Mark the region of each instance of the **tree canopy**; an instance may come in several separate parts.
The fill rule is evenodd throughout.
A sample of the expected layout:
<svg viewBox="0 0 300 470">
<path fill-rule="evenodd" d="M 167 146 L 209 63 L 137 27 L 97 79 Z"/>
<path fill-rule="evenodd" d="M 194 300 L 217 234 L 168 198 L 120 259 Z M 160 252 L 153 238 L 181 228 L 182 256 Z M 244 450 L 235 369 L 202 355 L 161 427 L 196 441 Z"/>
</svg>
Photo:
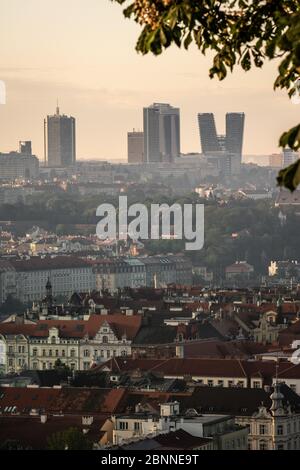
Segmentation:
<svg viewBox="0 0 300 470">
<path fill-rule="evenodd" d="M 197 46 L 201 53 L 205 54 L 209 49 L 214 52 L 213 62 L 209 72 L 211 78 L 217 76 L 221 81 L 237 66 L 241 66 L 246 72 L 253 67 L 262 67 L 267 60 L 279 59 L 278 73 L 273 88 L 287 89 L 290 96 L 295 92 L 295 83 L 300 74 L 300 0 L 143 0 L 111 0 L 124 6 L 124 15 L 128 18 L 132 18 L 142 26 L 142 30 L 137 42 L 136 49 L 143 54 L 152 53 L 157 55 L 173 44 L 186 49 L 193 43 Z M 277 179 L 279 186 L 284 186 L 293 191 L 300 182 L 300 159 L 297 162 L 280 171 Z M 289 147 L 297 151 L 300 147 L 300 124 L 296 123 L 293 128 L 283 133 L 278 143 L 282 147 Z"/>
<path fill-rule="evenodd" d="M 79 429 L 70 427 L 72 428 L 67 429 L 63 431 L 52 434 L 48 439 L 48 450 L 91 450 L 93 446 L 92 443 Z"/>
</svg>

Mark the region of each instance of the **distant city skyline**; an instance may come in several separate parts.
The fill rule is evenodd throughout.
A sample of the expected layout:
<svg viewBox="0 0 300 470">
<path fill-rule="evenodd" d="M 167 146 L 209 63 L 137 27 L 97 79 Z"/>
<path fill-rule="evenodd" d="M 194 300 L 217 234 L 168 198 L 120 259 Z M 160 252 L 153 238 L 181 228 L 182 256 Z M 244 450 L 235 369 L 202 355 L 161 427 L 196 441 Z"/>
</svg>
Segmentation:
<svg viewBox="0 0 300 470">
<path fill-rule="evenodd" d="M 278 139 L 281 133 L 298 122 L 299 106 L 292 105 L 285 91 L 274 92 L 272 86 L 276 76 L 276 64 L 266 64 L 262 70 L 258 69 L 246 73 L 238 69 L 223 82 L 208 79 L 208 69 L 212 62 L 212 56 L 204 57 L 194 48 L 187 52 L 174 47 L 159 57 L 137 55 L 134 48 L 139 29 L 138 25 L 123 18 L 120 6 L 107 1 L 91 0 L 87 4 L 79 0 L 54 0 L 41 2 L 37 0 L 2 0 L 0 24 L 2 39 L 0 46 L 1 61 L 0 80 L 5 81 L 7 92 L 6 105 L 0 106 L 0 151 L 6 152 L 17 148 L 18 140 L 32 140 L 34 153 L 43 161 L 43 119 L 55 106 L 57 97 L 65 113 L 77 118 L 77 159 L 127 160 L 127 132 L 134 128 L 143 128 L 143 108 L 152 102 L 174 102 L 181 112 L 181 152 L 200 152 L 197 113 L 213 112 L 220 135 L 225 133 L 223 117 L 226 113 L 243 111 L 247 116 L 247 125 L 245 134 L 244 155 L 266 155 L 279 152 Z"/>
</svg>

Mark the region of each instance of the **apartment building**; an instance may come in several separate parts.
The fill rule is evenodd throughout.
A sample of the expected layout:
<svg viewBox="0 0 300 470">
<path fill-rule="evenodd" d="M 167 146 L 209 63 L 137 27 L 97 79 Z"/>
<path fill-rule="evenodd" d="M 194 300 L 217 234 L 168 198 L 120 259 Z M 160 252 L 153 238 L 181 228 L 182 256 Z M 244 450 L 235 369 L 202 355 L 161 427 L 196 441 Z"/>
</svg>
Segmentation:
<svg viewBox="0 0 300 470">
<path fill-rule="evenodd" d="M 87 291 L 95 289 L 95 276 L 91 264 L 82 259 L 70 256 L 59 256 L 55 257 L 33 257 L 29 259 L 21 260 L 12 260 L 8 262 L 1 261 L 0 272 L 0 298 L 3 303 L 9 294 L 17 298 L 22 302 L 26 303 L 39 300 L 44 296 L 46 283 L 50 278 L 52 287 L 54 297 L 64 297 L 69 296 L 75 291 Z"/>
<path fill-rule="evenodd" d="M 136 288 L 141 287 L 166 287 L 170 284 L 192 285 L 192 264 L 190 260 L 182 256 L 170 255 L 168 256 L 154 256 L 134 258 L 121 258 L 96 261 L 93 266 L 96 277 L 96 289 L 100 291 L 106 289 L 111 292 L 115 292 L 119 289 L 126 287 Z"/>
<path fill-rule="evenodd" d="M 0 362 L 2 372 L 18 372 L 25 369 L 36 370 L 48 370 L 54 368 L 57 361 L 73 370 L 88 370 L 92 366 L 108 360 L 113 357 L 126 357 L 131 355 L 131 344 L 140 329 L 142 320 L 141 315 L 133 315 L 129 314 L 101 315 L 91 315 L 85 320 L 40 320 L 35 322 L 31 321 L 4 322 L 0 323 Z"/>
</svg>

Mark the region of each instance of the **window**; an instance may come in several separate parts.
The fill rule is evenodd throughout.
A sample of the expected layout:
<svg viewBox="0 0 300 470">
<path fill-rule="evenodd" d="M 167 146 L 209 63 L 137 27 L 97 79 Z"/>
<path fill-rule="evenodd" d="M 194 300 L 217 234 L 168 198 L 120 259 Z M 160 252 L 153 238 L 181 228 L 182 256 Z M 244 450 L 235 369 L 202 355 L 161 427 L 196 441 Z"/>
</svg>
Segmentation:
<svg viewBox="0 0 300 470">
<path fill-rule="evenodd" d="M 55 353 L 56 357 L 60 356 L 59 355 L 59 350 L 56 350 Z"/>
<path fill-rule="evenodd" d="M 111 358 L 110 357 L 111 353 L 110 355 L 110 350 L 107 350 L 107 358 Z"/>
<path fill-rule="evenodd" d="M 121 356 L 124 356 L 122 357 L 127 356 L 127 352 L 124 350 L 121 351 Z"/>
<path fill-rule="evenodd" d="M 207 384 L 209 387 L 213 387 L 214 382 L 212 381 L 214 380 L 209 380 L 208 379 Z"/>
<path fill-rule="evenodd" d="M 49 356 L 52 356 L 52 350 L 50 348 L 49 352 Z"/>
<path fill-rule="evenodd" d="M 277 428 L 277 435 L 283 435 L 283 425 L 278 425 Z"/>
<path fill-rule="evenodd" d="M 134 425 L 134 431 L 137 432 L 140 430 L 140 424 L 142 423 L 138 422 L 135 422 Z"/>
<path fill-rule="evenodd" d="M 282 444 L 278 444 L 277 446 L 277 450 L 284 450 L 284 445 Z"/>
<path fill-rule="evenodd" d="M 258 381 L 254 381 L 253 384 L 253 388 L 260 388 L 260 382 Z"/>
<path fill-rule="evenodd" d="M 107 336 L 103 336 L 102 338 L 102 342 L 105 344 L 109 343 L 108 342 L 108 337 Z"/>
<path fill-rule="evenodd" d="M 267 450 L 267 446 L 265 442 L 260 442 L 259 445 L 259 450 Z"/>
<path fill-rule="evenodd" d="M 266 425 L 259 425 L 259 434 L 266 434 Z"/>
<path fill-rule="evenodd" d="M 38 369 L 38 365 L 37 362 L 33 362 L 33 369 L 36 370 Z"/>
<path fill-rule="evenodd" d="M 122 430 L 128 430 L 128 422 L 120 421 L 119 425 L 119 429 Z"/>
<path fill-rule="evenodd" d="M 44 348 L 42 351 L 42 355 L 45 356 L 46 356 L 46 351 Z"/>
<path fill-rule="evenodd" d="M 223 387 L 224 385 L 224 381 L 222 380 L 218 380 L 218 386 L 219 386 Z"/>
<path fill-rule="evenodd" d="M 89 357 L 90 355 L 90 354 L 89 350 L 84 350 L 84 357 Z"/>
<path fill-rule="evenodd" d="M 57 337 L 53 336 L 51 338 L 51 344 L 56 344 L 56 338 Z"/>
<path fill-rule="evenodd" d="M 75 357 L 75 350 L 73 349 L 71 349 L 70 355 L 71 357 Z"/>
<path fill-rule="evenodd" d="M 36 357 L 37 355 L 37 348 L 34 348 L 33 351 L 33 356 Z"/>
<path fill-rule="evenodd" d="M 62 353 L 62 357 L 65 357 L 65 350 L 63 348 Z"/>
<path fill-rule="evenodd" d="M 234 381 L 233 380 L 229 380 L 228 383 L 228 387 L 233 387 L 234 383 Z"/>
</svg>

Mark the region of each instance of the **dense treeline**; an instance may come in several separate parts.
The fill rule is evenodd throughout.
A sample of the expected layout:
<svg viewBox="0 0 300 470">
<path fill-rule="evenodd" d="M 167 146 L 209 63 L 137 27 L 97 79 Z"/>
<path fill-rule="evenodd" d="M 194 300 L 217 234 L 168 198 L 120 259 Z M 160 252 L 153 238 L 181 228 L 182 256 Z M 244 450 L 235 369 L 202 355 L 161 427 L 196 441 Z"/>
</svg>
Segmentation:
<svg viewBox="0 0 300 470">
<path fill-rule="evenodd" d="M 154 196 L 143 200 L 140 193 L 128 195 L 128 205 L 136 202 L 143 203 L 150 207 L 151 203 L 166 203 L 170 205 L 176 202 L 180 204 L 204 202 L 205 206 L 205 241 L 204 248 L 197 252 L 187 252 L 192 258 L 194 262 L 208 267 L 216 272 L 221 271 L 229 264 L 237 260 L 245 260 L 254 265 L 257 272 L 265 273 L 267 266 L 271 260 L 300 259 L 299 237 L 300 231 L 300 218 L 294 209 L 285 210 L 283 215 L 279 208 L 275 208 L 273 201 L 230 200 L 226 203 L 221 203 L 213 200 L 207 201 L 201 201 L 195 193 L 176 199 L 160 196 Z M 72 233 L 72 224 L 90 224 L 95 225 L 99 220 L 96 216 L 96 209 L 101 203 L 108 202 L 118 208 L 118 198 L 107 196 L 79 197 L 67 193 L 62 195 L 45 195 L 34 200 L 29 204 L 4 205 L 0 206 L 0 220 L 31 221 L 45 221 L 53 230 L 57 230 L 60 234 L 67 233 Z M 177 252 L 184 249 L 184 242 L 163 240 L 161 241 L 147 241 L 147 248 L 151 254 Z"/>
</svg>

